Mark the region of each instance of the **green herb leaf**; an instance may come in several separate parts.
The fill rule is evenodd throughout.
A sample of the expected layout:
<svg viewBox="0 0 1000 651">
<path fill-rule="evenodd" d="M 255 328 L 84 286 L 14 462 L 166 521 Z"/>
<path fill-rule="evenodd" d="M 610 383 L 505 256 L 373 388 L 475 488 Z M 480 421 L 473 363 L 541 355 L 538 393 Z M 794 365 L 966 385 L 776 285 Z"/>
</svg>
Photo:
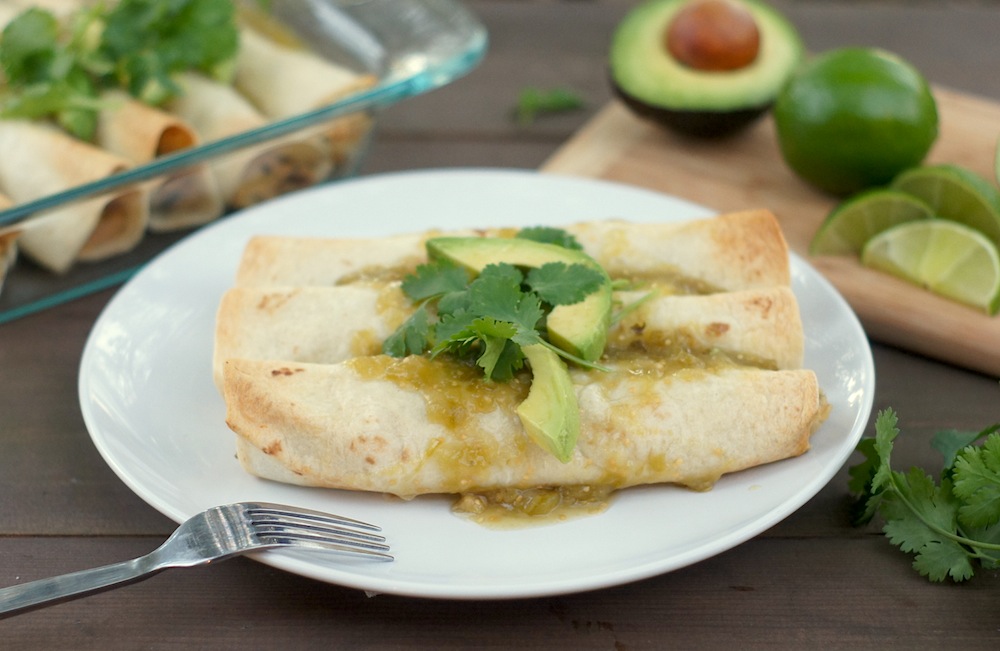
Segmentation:
<svg viewBox="0 0 1000 651">
<path fill-rule="evenodd" d="M 425 315 L 409 319 L 383 344 L 385 354 L 401 356 L 429 351 L 432 357 L 447 353 L 457 357 L 474 359 L 489 380 L 506 381 L 524 366 L 523 346 L 542 343 L 570 361 L 591 368 L 602 368 L 598 364 L 580 359 L 544 340 L 540 332 L 548 306 L 578 302 L 597 289 L 604 280 L 601 271 L 579 264 L 550 263 L 529 271 L 527 277 L 514 265 L 504 263 L 488 265 L 472 281 L 464 269 L 442 260 L 420 266 L 403 281 L 402 288 L 405 294 L 415 301 L 437 302 L 437 322 L 423 321 Z"/>
<path fill-rule="evenodd" d="M 64 31 L 53 14 L 33 7 L 21 13 L 5 27 L 0 38 L 0 62 L 6 81 L 0 104 L 0 116 L 7 118 L 39 119 L 52 118 L 62 127 L 77 137 L 90 140 L 96 127 L 98 106 L 97 89 L 84 66 L 87 57 L 82 28 L 72 32 Z"/>
<path fill-rule="evenodd" d="M 528 285 L 542 300 L 551 305 L 567 305 L 581 302 L 590 294 L 597 290 L 604 281 L 604 274 L 599 270 L 580 264 L 568 265 L 562 262 L 551 262 L 530 270 L 526 279 Z"/>
<path fill-rule="evenodd" d="M 955 495 L 965 500 L 959 510 L 959 519 L 966 525 L 977 527 L 987 527 L 1000 521 L 1000 434 L 993 432 L 981 447 L 967 447 L 955 458 L 953 478 Z"/>
<path fill-rule="evenodd" d="M 931 446 L 942 454 L 943 458 L 943 467 L 947 469 L 952 467 L 959 451 L 973 444 L 987 433 L 955 430 L 943 430 L 936 433 L 932 439 Z"/>
<path fill-rule="evenodd" d="M 401 287 L 405 294 L 415 301 L 420 301 L 441 296 L 448 293 L 461 291 L 465 289 L 469 282 L 469 275 L 467 271 L 456 265 L 443 261 L 419 265 L 413 273 L 404 278 Z"/>
<path fill-rule="evenodd" d="M 24 82 L 34 82 L 46 77 L 50 66 L 58 48 L 58 22 L 52 13 L 36 8 L 32 8 L 18 15 L 2 31 L 2 48 L 0 48 L 0 62 L 9 84 L 13 81 Z"/>
<path fill-rule="evenodd" d="M 430 332 L 430 324 L 426 305 L 420 305 L 412 315 L 393 333 L 383 342 L 382 353 L 396 357 L 402 357 L 412 354 L 422 354 L 427 349 Z"/>
<path fill-rule="evenodd" d="M 519 125 L 527 126 L 534 122 L 538 116 L 578 110 L 585 106 L 583 99 L 575 92 L 566 88 L 543 89 L 528 87 L 520 92 L 515 110 L 515 118 Z"/>
<path fill-rule="evenodd" d="M 905 552 L 914 554 L 913 566 L 922 575 L 933 581 L 963 581 L 973 577 L 976 560 L 983 567 L 1000 567 L 1000 424 L 975 435 L 950 431 L 935 436 L 934 445 L 952 463 L 942 469 L 939 484 L 924 470 L 913 467 L 907 474 L 892 470 L 890 463 L 894 442 L 899 435 L 896 414 L 890 409 L 879 413 L 876 419 L 876 435 L 874 439 L 864 439 L 857 445 L 865 460 L 849 469 L 851 491 L 860 495 L 853 519 L 856 524 L 862 524 L 878 513 L 884 521 L 883 531 L 892 543 Z M 975 441 L 986 436 L 986 441 L 981 447 L 969 446 L 956 450 L 960 442 Z"/>
<path fill-rule="evenodd" d="M 582 246 L 572 234 L 563 229 L 545 226 L 535 226 L 521 229 L 515 236 L 517 238 L 530 240 L 543 243 L 554 244 L 561 247 L 574 250 L 583 250 Z"/>
<path fill-rule="evenodd" d="M 80 8 L 62 23 L 50 12 L 36 8 L 26 10 L 10 21 L 0 37 L 0 63 L 6 83 L 0 96 L 0 117 L 36 119 L 51 118 L 72 134 L 85 140 L 91 139 L 96 127 L 100 91 L 109 88 L 122 88 L 149 104 L 160 104 L 180 92 L 171 77 L 180 71 L 195 70 L 223 80 L 230 76 L 238 45 L 234 6 L 230 0 L 123 0 Z"/>
<path fill-rule="evenodd" d="M 229 75 L 238 47 L 238 33 L 235 26 L 235 10 L 231 0 L 122 0 L 107 13 L 100 49 L 102 56 L 114 64 L 113 79 L 133 95 L 150 104 L 160 104 L 180 92 L 171 78 L 174 73 L 189 70 L 199 71 L 218 79 L 224 79 Z"/>
</svg>

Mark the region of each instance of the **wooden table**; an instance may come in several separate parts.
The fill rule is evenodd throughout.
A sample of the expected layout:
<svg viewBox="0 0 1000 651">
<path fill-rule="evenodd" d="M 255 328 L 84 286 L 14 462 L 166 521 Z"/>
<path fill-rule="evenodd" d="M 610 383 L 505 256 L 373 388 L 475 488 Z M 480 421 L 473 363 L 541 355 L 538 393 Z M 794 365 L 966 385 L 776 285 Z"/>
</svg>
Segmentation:
<svg viewBox="0 0 1000 651">
<path fill-rule="evenodd" d="M 983 571 L 967 585 L 933 584 L 918 576 L 876 528 L 854 529 L 847 523 L 846 467 L 814 499 L 779 525 L 737 548 L 682 570 L 629 585 L 569 596 L 497 602 L 434 601 L 364 593 L 291 575 L 242 558 L 215 567 L 165 573 L 142 583 L 0 622 L 0 649 L 508 648 L 557 649 L 758 648 L 935 648 L 1000 649 L 1000 573 Z M 99 458 L 82 423 L 76 392 L 77 368 L 87 332 L 112 294 L 109 290 L 0 327 L 0 586 L 129 558 L 152 550 L 175 525 L 136 497 Z M 603 61 L 610 31 L 632 2 L 531 2 L 469 2 L 491 31 L 491 52 L 480 68 L 451 86 L 387 111 L 364 174 L 415 168 L 464 166 L 539 167 L 609 99 Z M 988 2 L 815 2 L 780 2 L 814 51 L 845 44 L 881 45 L 910 59 L 935 83 L 1000 100 L 1000 7 Z M 940 463 L 927 443 L 934 432 L 943 428 L 978 429 L 999 419 L 997 380 L 876 343 L 877 390 L 874 408 L 895 407 L 905 434 L 897 443 L 897 468 Z M 587 109 L 519 127 L 508 118 L 519 88 L 569 86 L 588 99 Z"/>
</svg>

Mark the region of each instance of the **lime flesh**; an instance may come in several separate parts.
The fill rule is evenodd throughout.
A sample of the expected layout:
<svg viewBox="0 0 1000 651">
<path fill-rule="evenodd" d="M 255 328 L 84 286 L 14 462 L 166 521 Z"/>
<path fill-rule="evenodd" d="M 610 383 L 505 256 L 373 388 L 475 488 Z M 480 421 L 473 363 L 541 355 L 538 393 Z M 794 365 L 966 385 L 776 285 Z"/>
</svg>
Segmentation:
<svg viewBox="0 0 1000 651">
<path fill-rule="evenodd" d="M 838 205 L 828 216 L 818 230 L 811 243 L 809 251 L 813 255 L 856 255 L 860 253 L 865 243 L 873 236 L 893 226 L 909 221 L 932 218 L 934 212 L 929 205 L 920 199 L 899 191 L 884 189 L 865 191 Z"/>
<path fill-rule="evenodd" d="M 989 182 L 970 170 L 954 165 L 935 165 L 914 168 L 903 172 L 892 182 L 891 187 L 922 199 L 930 205 L 936 216 L 964 224 L 984 234 L 995 244 L 1000 245 L 1000 193 Z"/>
<path fill-rule="evenodd" d="M 948 298 L 976 307 L 991 315 L 996 314 L 1000 305 L 1000 256 L 995 245 L 980 232 L 958 223 L 945 220 L 932 219 L 907 222 L 888 229 L 873 237 L 864 247 L 861 254 L 862 264 L 900 277 Z"/>
</svg>

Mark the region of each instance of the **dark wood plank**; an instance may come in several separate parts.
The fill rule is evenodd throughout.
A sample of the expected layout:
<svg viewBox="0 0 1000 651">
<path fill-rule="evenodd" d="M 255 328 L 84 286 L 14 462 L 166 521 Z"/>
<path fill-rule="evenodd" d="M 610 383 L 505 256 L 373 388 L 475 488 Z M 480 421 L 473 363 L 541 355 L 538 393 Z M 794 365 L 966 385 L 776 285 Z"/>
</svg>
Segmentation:
<svg viewBox="0 0 1000 651">
<path fill-rule="evenodd" d="M 280 641 L 282 648 L 446 649 L 505 648 L 515 639 L 518 649 L 602 649 L 727 648 L 736 643 L 740 649 L 812 648 L 936 648 L 995 649 L 1000 640 L 995 614 L 1000 573 L 991 573 L 968 585 L 929 585 L 911 571 L 907 561 L 880 537 L 864 536 L 851 540 L 759 539 L 688 568 L 626 586 L 587 593 L 529 600 L 464 602 L 417 599 L 387 595 L 367 596 L 362 592 L 315 582 L 241 558 L 211 567 L 169 571 L 138 584 L 17 617 L 2 624 L 6 649 L 70 648 L 87 649 L 115 647 L 115 640 L 129 640 L 128 648 L 202 648 L 208 639 L 216 649 L 263 648 L 265 640 Z M 24 578 L 57 568 L 66 570 L 140 554 L 153 546 L 148 539 L 0 540 L 1 557 L 19 560 Z"/>
<path fill-rule="evenodd" d="M 532 649 L 787 648 L 997 648 L 1000 642 L 996 613 L 1000 574 L 986 571 L 966 585 L 930 584 L 911 570 L 908 559 L 871 527 L 856 530 L 847 523 L 846 467 L 812 501 L 770 531 L 730 551 L 687 568 L 633 584 L 576 595 L 500 602 L 434 601 L 364 593 L 291 575 L 242 558 L 207 568 L 168 572 L 133 586 L 0 622 L 3 649 L 360 648 L 466 649 L 523 647 Z M 76 373 L 87 332 L 112 293 L 103 293 L 0 327 L 0 450 L 0 585 L 130 558 L 154 548 L 174 525 L 130 492 L 99 457 L 86 432 L 76 399 Z M 469 166 L 538 167 L 610 97 L 603 67 L 608 35 L 632 1 L 544 2 L 469 0 L 491 30 L 492 44 L 485 64 L 461 81 L 385 112 L 365 173 L 432 167 Z M 1000 99 L 1000 79 L 980 63 L 1000 60 L 1000 12 L 990 3 L 827 2 L 774 0 L 796 22 L 812 50 L 849 43 L 876 44 L 898 52 L 920 66 L 933 82 Z M 997 419 L 996 380 L 882 346 L 875 346 L 877 377 L 875 409 L 892 406 L 899 412 L 903 434 L 897 444 L 897 467 L 939 463 L 928 443 L 935 430 L 946 428 L 977 429 Z M 570 86 L 587 100 L 587 109 L 519 126 L 508 115 L 520 88 Z"/>
</svg>

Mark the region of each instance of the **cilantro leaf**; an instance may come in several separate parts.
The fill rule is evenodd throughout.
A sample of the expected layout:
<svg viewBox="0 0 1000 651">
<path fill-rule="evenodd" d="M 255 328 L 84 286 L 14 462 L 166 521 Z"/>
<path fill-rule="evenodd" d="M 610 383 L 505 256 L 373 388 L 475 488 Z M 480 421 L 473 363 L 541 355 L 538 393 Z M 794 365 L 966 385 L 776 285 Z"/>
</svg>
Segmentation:
<svg viewBox="0 0 1000 651">
<path fill-rule="evenodd" d="M 507 264 L 488 265 L 469 286 L 470 310 L 478 314 L 499 320 L 507 321 L 515 325 L 518 333 L 531 332 L 535 331 L 544 314 L 540 299 L 533 294 L 522 291 L 521 286 L 522 274 L 517 268 Z"/>
<path fill-rule="evenodd" d="M 958 454 L 954 463 L 954 493 L 965 501 L 958 512 L 962 522 L 971 526 L 984 527 L 996 524 L 1000 519 L 1000 434 L 993 432 L 981 447 L 968 447 Z"/>
<path fill-rule="evenodd" d="M 396 357 L 402 357 L 412 354 L 421 354 L 427 349 L 430 327 L 428 313 L 426 305 L 421 305 L 402 325 L 383 342 L 382 353 Z"/>
<path fill-rule="evenodd" d="M 936 433 L 932 439 L 931 446 L 942 454 L 944 461 L 943 465 L 946 470 L 953 466 L 957 454 L 963 449 L 975 443 L 978 439 L 987 435 L 990 431 L 980 432 L 961 431 L 952 429 L 953 430 L 943 430 Z"/>
<path fill-rule="evenodd" d="M 973 576 L 974 571 L 968 552 L 955 542 L 948 540 L 939 541 L 935 540 L 928 543 L 920 548 L 914 559 L 913 566 L 919 573 L 932 581 L 940 582 L 949 577 L 958 582 L 966 580 Z"/>
<path fill-rule="evenodd" d="M 515 117 L 518 123 L 525 126 L 529 125 L 540 115 L 570 111 L 583 108 L 585 104 L 582 98 L 574 92 L 565 88 L 556 88 L 547 90 L 529 87 L 520 92 L 515 110 Z"/>
<path fill-rule="evenodd" d="M 880 457 L 876 451 L 874 438 L 863 438 L 857 445 L 856 450 L 863 455 L 864 459 L 861 463 L 855 464 L 848 469 L 849 477 L 849 488 L 851 492 L 861 496 L 850 507 L 852 525 L 859 526 L 866 524 L 874 517 L 881 499 L 881 493 L 875 494 L 871 492 L 871 485 L 880 463 Z"/>
<path fill-rule="evenodd" d="M 461 291 L 465 289 L 469 282 L 469 273 L 460 267 L 443 260 L 437 262 L 418 265 L 414 273 L 405 277 L 401 286 L 405 294 L 413 300 L 418 301 L 441 296 L 448 293 Z"/>
<path fill-rule="evenodd" d="M 604 274 L 599 270 L 580 264 L 568 265 L 562 262 L 551 262 L 530 270 L 526 279 L 528 285 L 542 300 L 551 305 L 566 305 L 580 302 L 600 287 L 604 280 Z"/>
<path fill-rule="evenodd" d="M 476 336 L 483 342 L 483 351 L 476 361 L 477 365 L 483 368 L 485 376 L 490 379 L 501 381 L 506 381 L 512 378 L 515 371 L 520 369 L 523 365 L 524 356 L 519 347 L 511 339 L 516 333 L 516 328 L 513 324 L 488 318 L 480 318 L 475 321 L 476 329 Z"/>
<path fill-rule="evenodd" d="M 4 28 L 0 42 L 0 63 L 5 81 L 0 103 L 0 117 L 36 119 L 51 118 L 76 137 L 90 141 L 96 128 L 101 90 L 121 87 L 148 104 L 160 104 L 181 91 L 171 77 L 181 71 L 196 70 L 222 80 L 230 76 L 238 47 L 238 36 L 232 0 L 124 0 L 79 8 L 62 21 L 49 11 L 32 7 L 20 13 Z"/>
<path fill-rule="evenodd" d="M 110 76 L 133 95 L 150 104 L 160 104 L 179 93 L 181 89 L 170 79 L 173 74 L 187 70 L 196 70 L 218 79 L 224 79 L 229 75 L 238 47 L 238 33 L 235 26 L 235 10 L 231 0 L 174 0 L 168 3 L 157 0 L 122 0 L 107 12 L 100 50 L 101 55 L 114 65 Z"/>
<path fill-rule="evenodd" d="M 14 80 L 37 81 L 45 77 L 58 48 L 58 22 L 52 13 L 36 8 L 32 8 L 15 17 L 2 31 L 2 46 L 0 50 L 0 63 L 9 83 Z"/>
<path fill-rule="evenodd" d="M 19 14 L 4 28 L 0 41 L 0 67 L 3 71 L 6 83 L 0 103 L 0 116 L 7 118 L 22 118 L 29 119 L 52 118 L 62 127 L 79 138 L 90 139 L 96 129 L 98 104 L 96 87 L 85 66 L 88 59 L 83 28 L 67 33 L 52 13 L 38 8 L 31 8 Z"/>
<path fill-rule="evenodd" d="M 554 244 L 567 249 L 576 250 L 583 250 L 583 247 L 573 235 L 565 230 L 560 228 L 544 226 L 535 226 L 521 229 L 515 236 L 517 238 L 530 240 L 542 243 Z"/>
<path fill-rule="evenodd" d="M 922 469 L 913 467 L 908 473 L 894 471 L 890 464 L 894 441 L 899 435 L 896 414 L 890 409 L 879 413 L 876 419 L 876 437 L 862 440 L 857 447 L 865 460 L 849 469 L 851 491 L 861 494 L 853 518 L 855 524 L 863 524 L 878 513 L 884 522 L 883 531 L 892 543 L 903 551 L 914 555 L 913 567 L 922 575 L 933 581 L 963 581 L 973 577 L 976 560 L 983 567 L 1000 567 L 1000 425 L 996 425 L 977 435 L 950 432 L 938 433 L 933 446 L 954 463 L 942 469 L 939 483 Z M 986 442 L 980 447 L 968 446 L 956 451 L 958 442 L 975 441 L 987 434 Z"/>
</svg>

